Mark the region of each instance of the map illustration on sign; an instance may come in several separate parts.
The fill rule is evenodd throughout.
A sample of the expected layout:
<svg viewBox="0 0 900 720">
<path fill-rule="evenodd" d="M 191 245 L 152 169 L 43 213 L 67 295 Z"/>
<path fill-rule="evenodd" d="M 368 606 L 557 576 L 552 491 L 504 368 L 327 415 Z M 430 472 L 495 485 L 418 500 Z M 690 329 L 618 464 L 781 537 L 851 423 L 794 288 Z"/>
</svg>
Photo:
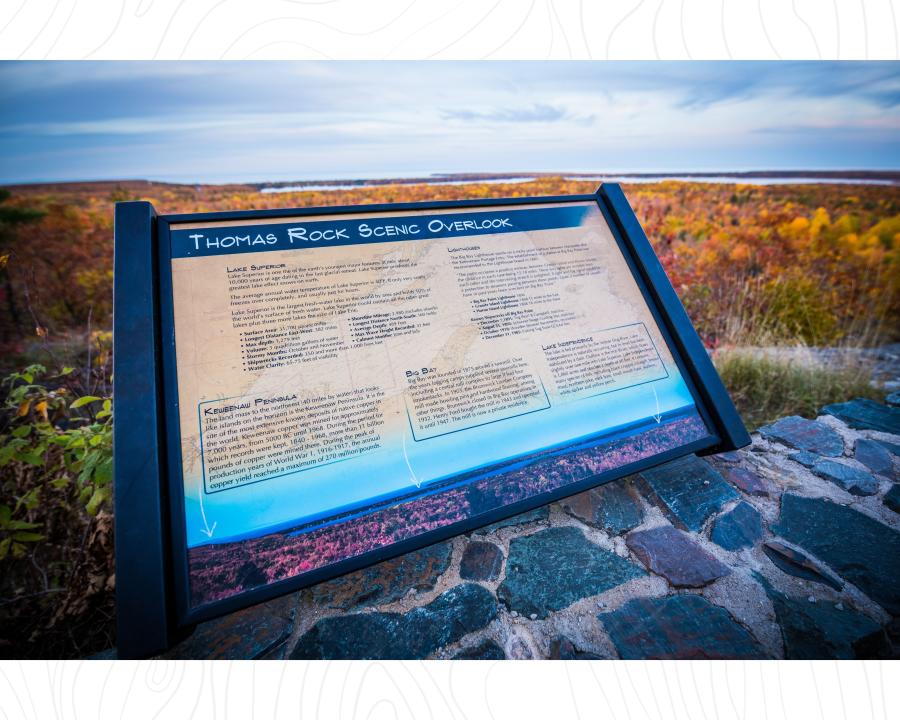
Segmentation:
<svg viewBox="0 0 900 720">
<path fill-rule="evenodd" d="M 369 553 L 434 530 L 475 519 L 667 451 L 706 440 L 716 442 L 615 237 L 596 201 L 320 215 L 170 225 L 172 298 L 190 606 L 196 607 Z"/>
</svg>

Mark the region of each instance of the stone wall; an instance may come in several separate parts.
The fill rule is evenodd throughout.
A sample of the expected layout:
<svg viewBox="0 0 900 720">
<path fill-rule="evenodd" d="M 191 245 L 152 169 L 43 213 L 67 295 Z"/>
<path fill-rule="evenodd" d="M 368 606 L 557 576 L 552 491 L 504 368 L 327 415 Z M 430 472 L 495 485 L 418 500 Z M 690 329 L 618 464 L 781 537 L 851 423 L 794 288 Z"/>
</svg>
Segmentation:
<svg viewBox="0 0 900 720">
<path fill-rule="evenodd" d="M 864 400 L 826 407 L 815 422 L 790 416 L 759 430 L 749 448 L 709 458 L 689 457 L 494 525 L 201 626 L 166 657 L 211 658 L 775 658 L 897 657 L 900 647 L 900 489 L 900 409 Z"/>
</svg>

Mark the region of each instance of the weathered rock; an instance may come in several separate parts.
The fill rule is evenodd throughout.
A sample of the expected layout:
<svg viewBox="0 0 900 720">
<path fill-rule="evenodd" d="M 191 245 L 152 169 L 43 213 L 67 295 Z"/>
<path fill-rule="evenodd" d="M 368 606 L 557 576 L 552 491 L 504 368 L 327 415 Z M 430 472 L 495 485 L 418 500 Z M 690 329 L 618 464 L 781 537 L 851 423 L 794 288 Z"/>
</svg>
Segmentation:
<svg viewBox="0 0 900 720">
<path fill-rule="evenodd" d="M 507 627 L 506 636 L 504 640 L 504 651 L 508 659 L 513 660 L 522 660 L 539 659 L 541 656 L 540 651 L 533 637 L 528 630 L 517 624 L 513 624 Z"/>
<path fill-rule="evenodd" d="M 311 591 L 313 600 L 318 604 L 343 610 L 392 602 L 404 597 L 410 589 L 427 590 L 433 588 L 439 576 L 449 568 L 451 552 L 451 543 L 439 543 L 314 586 Z"/>
<path fill-rule="evenodd" d="M 811 469 L 814 474 L 835 484 L 851 494 L 858 496 L 866 496 L 876 494 L 879 489 L 879 481 L 869 473 L 847 465 L 833 461 L 823 459 L 815 463 Z"/>
<path fill-rule="evenodd" d="M 113 647 L 114 648 L 109 648 L 85 657 L 84 659 L 89 661 L 94 660 L 103 661 L 114 660 L 118 660 L 117 648 Z"/>
<path fill-rule="evenodd" d="M 885 627 L 885 631 L 888 637 L 888 639 L 894 647 L 895 653 L 894 651 L 893 659 L 897 659 L 900 654 L 896 651 L 900 650 L 900 617 L 895 617 L 890 620 Z"/>
<path fill-rule="evenodd" d="M 564 636 L 559 636 L 552 641 L 550 647 L 549 659 L 554 660 L 589 660 L 602 659 L 602 657 L 593 653 L 578 650 L 572 641 Z"/>
<path fill-rule="evenodd" d="M 502 660 L 506 657 L 504 651 L 492 640 L 486 639 L 473 646 L 459 650 L 451 659 L 456 660 Z"/>
<path fill-rule="evenodd" d="M 788 541 L 805 549 L 824 562 L 842 577 L 851 582 L 892 614 L 900 616 L 900 534 L 889 527 L 853 509 L 822 499 L 813 499 L 785 493 L 782 497 L 779 522 L 771 529 Z"/>
<path fill-rule="evenodd" d="M 467 580 L 479 580 L 484 581 L 496 579 L 499 575 L 502 566 L 503 554 L 499 547 L 492 543 L 475 541 L 468 544 L 465 549 L 460 564 L 460 577 Z"/>
<path fill-rule="evenodd" d="M 717 459 L 729 463 L 736 463 L 740 462 L 741 458 L 740 452 L 733 451 L 729 451 L 720 453 L 714 456 Z"/>
<path fill-rule="evenodd" d="M 502 520 L 496 522 L 479 529 L 475 533 L 491 533 L 503 528 L 516 526 L 532 522 L 545 521 L 549 518 L 549 507 L 545 505 L 533 510 Z"/>
<path fill-rule="evenodd" d="M 900 391 L 896 391 L 891 393 L 885 398 L 885 402 L 889 405 L 894 406 L 900 406 Z"/>
<path fill-rule="evenodd" d="M 808 468 L 811 468 L 822 459 L 820 456 L 810 452 L 804 451 L 799 451 L 788 455 L 788 458 Z"/>
<path fill-rule="evenodd" d="M 875 443 L 883 447 L 891 453 L 896 456 L 900 457 L 900 445 L 886 441 L 882 440 L 874 440 Z"/>
<path fill-rule="evenodd" d="M 488 590 L 476 584 L 461 584 L 445 592 L 426 606 L 413 609 L 406 614 L 375 612 L 361 613 L 321 619 L 301 637 L 291 654 L 291 659 L 422 659 L 446 645 L 457 641 L 467 634 L 483 628 L 495 618 L 497 613 L 496 601 Z"/>
<path fill-rule="evenodd" d="M 726 470 L 725 475 L 726 480 L 743 492 L 748 495 L 762 497 L 768 497 L 771 491 L 768 485 L 761 477 L 751 470 L 744 468 L 734 468 Z"/>
<path fill-rule="evenodd" d="M 693 455 L 691 455 L 640 473 L 646 487 L 648 499 L 658 505 L 675 525 L 683 529 L 699 531 L 707 519 L 722 508 L 724 504 L 740 496 L 711 465 Z"/>
<path fill-rule="evenodd" d="M 663 598 L 639 598 L 630 600 L 618 610 L 598 616 L 611 638 L 621 658 L 627 659 L 756 659 L 765 657 L 763 650 L 751 635 L 733 619 L 729 612 L 696 595 L 677 595 Z"/>
<path fill-rule="evenodd" d="M 292 631 L 297 600 L 297 594 L 290 594 L 280 598 L 247 608 L 213 620 L 201 623 L 189 637 L 166 653 L 163 657 L 183 659 L 252 659 L 261 658 L 286 641 Z"/>
<path fill-rule="evenodd" d="M 823 602 L 811 603 L 804 599 L 794 599 L 777 592 L 761 577 L 757 576 L 773 603 L 777 619 L 782 631 L 786 659 L 862 659 L 882 656 L 888 652 L 887 638 L 884 631 L 877 622 L 866 616 L 853 610 L 836 608 L 833 604 Z"/>
<path fill-rule="evenodd" d="M 890 477 L 893 473 L 893 460 L 889 451 L 881 444 L 873 440 L 863 438 L 856 441 L 854 453 L 854 458 L 867 467 L 873 472 Z"/>
<path fill-rule="evenodd" d="M 763 531 L 762 520 L 758 511 L 749 503 L 741 502 L 730 511 L 715 520 L 710 536 L 712 541 L 727 550 L 733 551 L 745 547 L 751 547 L 762 537 Z"/>
<path fill-rule="evenodd" d="M 843 583 L 826 572 L 804 554 L 777 541 L 764 543 L 763 550 L 766 555 L 779 569 L 788 574 L 802 579 L 827 585 L 838 591 L 843 590 Z"/>
<path fill-rule="evenodd" d="M 731 573 L 728 568 L 690 539 L 688 535 L 670 526 L 662 526 L 653 529 L 633 532 L 626 537 L 626 543 L 633 553 L 652 571 L 663 576 L 675 587 L 701 587 L 718 578 Z"/>
<path fill-rule="evenodd" d="M 759 434 L 768 440 L 774 440 L 790 447 L 830 457 L 837 457 L 844 453 L 844 442 L 838 434 L 828 426 L 814 420 L 808 420 L 797 415 L 789 415 L 759 429 Z"/>
<path fill-rule="evenodd" d="M 900 408 L 892 407 L 866 399 L 857 399 L 847 402 L 828 405 L 821 410 L 840 419 L 852 428 L 861 429 L 869 429 L 894 434 L 900 434 Z"/>
<path fill-rule="evenodd" d="M 615 481 L 565 499 L 560 503 L 564 510 L 587 524 L 600 528 L 612 535 L 618 535 L 638 526 L 642 522 L 643 514 L 640 502 L 633 492 L 631 483 L 627 481 Z"/>
<path fill-rule="evenodd" d="M 887 492 L 883 498 L 883 504 L 896 513 L 900 513 L 900 484 L 894 484 Z"/>
<path fill-rule="evenodd" d="M 543 618 L 553 611 L 559 610 L 582 598 L 600 593 L 644 574 L 640 568 L 589 541 L 579 529 L 572 527 L 554 527 L 527 536 L 515 538 L 510 542 L 505 579 L 498 589 L 498 596 L 512 610 L 527 617 L 533 614 Z"/>
</svg>

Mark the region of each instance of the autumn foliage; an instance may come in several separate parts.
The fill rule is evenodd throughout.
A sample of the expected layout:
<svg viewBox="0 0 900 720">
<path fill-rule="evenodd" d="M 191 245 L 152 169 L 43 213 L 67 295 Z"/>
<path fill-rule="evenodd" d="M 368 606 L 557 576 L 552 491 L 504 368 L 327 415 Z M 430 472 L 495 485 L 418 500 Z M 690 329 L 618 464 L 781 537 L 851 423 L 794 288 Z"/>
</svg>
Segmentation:
<svg viewBox="0 0 900 720">
<path fill-rule="evenodd" d="M 697 328 L 708 345 L 786 342 L 819 345 L 845 340 L 871 342 L 894 338 L 897 332 L 900 220 L 900 188 L 893 186 L 843 185 L 734 185 L 669 181 L 624 188 Z M 111 316 L 113 206 L 117 200 L 140 199 L 152 201 L 160 213 L 173 213 L 495 197 L 515 197 L 594 192 L 597 183 L 546 177 L 526 183 L 479 183 L 459 185 L 364 185 L 350 189 L 262 194 L 251 185 L 193 186 L 143 182 L 48 185 L 16 187 L 5 206 L 43 213 L 36 221 L 5 228 L 0 217 L 0 257 L 7 259 L 0 275 L 0 341 L 9 355 L 34 345 L 35 329 L 57 339 L 92 328 L 108 328 Z"/>
<path fill-rule="evenodd" d="M 893 187 L 847 186 L 722 186 L 669 184 L 665 188 L 637 189 L 630 195 L 686 308 L 708 345 L 781 344 L 829 345 L 839 341 L 876 342 L 897 337 L 900 228 L 900 189 Z"/>
</svg>

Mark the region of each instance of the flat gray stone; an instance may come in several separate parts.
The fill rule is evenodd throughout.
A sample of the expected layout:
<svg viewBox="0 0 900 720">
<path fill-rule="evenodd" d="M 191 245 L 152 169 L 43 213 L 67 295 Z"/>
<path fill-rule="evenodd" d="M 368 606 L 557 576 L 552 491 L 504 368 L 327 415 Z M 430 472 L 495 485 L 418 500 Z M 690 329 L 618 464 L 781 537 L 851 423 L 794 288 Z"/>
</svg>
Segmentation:
<svg viewBox="0 0 900 720">
<path fill-rule="evenodd" d="M 592 653 L 579 650 L 571 640 L 564 636 L 558 636 L 550 643 L 550 651 L 548 659 L 553 660 L 591 660 L 604 659 L 600 656 Z"/>
<path fill-rule="evenodd" d="M 657 598 L 638 598 L 630 600 L 617 610 L 598 616 L 622 659 L 758 659 L 766 657 L 764 651 L 752 636 L 736 622 L 727 610 L 713 605 L 703 597 L 689 594 Z"/>
<path fill-rule="evenodd" d="M 900 513 L 900 484 L 894 484 L 887 492 L 883 498 L 883 504 L 896 513 Z"/>
<path fill-rule="evenodd" d="M 843 583 L 829 574 L 804 554 L 777 541 L 772 541 L 763 544 L 763 551 L 773 564 L 787 574 L 806 580 L 823 584 L 841 592 L 843 588 Z"/>
<path fill-rule="evenodd" d="M 727 481 L 747 495 L 762 497 L 769 497 L 771 490 L 769 486 L 757 473 L 745 468 L 731 468 L 726 470 L 724 475 Z"/>
<path fill-rule="evenodd" d="M 894 434 L 900 434 L 900 408 L 892 407 L 866 399 L 856 399 L 848 402 L 833 404 L 825 406 L 822 411 L 838 418 L 854 429 L 869 429 Z"/>
<path fill-rule="evenodd" d="M 879 481 L 869 473 L 847 465 L 833 461 L 822 459 L 814 464 L 811 469 L 814 474 L 837 485 L 852 495 L 861 496 L 867 496 L 877 494 L 879 487 Z"/>
<path fill-rule="evenodd" d="M 288 595 L 223 616 L 200 624 L 189 637 L 161 656 L 168 659 L 258 659 L 271 652 L 286 641 L 292 631 L 298 598 L 296 592 Z"/>
<path fill-rule="evenodd" d="M 99 652 L 95 653 L 84 658 L 86 660 L 98 660 L 102 661 L 113 660 L 118 660 L 117 648 L 113 647 L 114 648 L 108 648 Z"/>
<path fill-rule="evenodd" d="M 688 530 L 699 531 L 709 517 L 716 513 L 728 502 L 739 498 L 738 492 L 708 463 L 693 455 L 685 457 L 643 472 L 640 476 L 646 486 L 645 493 L 650 501 L 658 505 L 675 526 Z"/>
<path fill-rule="evenodd" d="M 774 423 L 760 428 L 759 432 L 762 437 L 779 442 L 802 451 L 806 451 L 825 456 L 836 457 L 843 454 L 843 442 L 839 434 L 824 424 L 797 416 L 789 416 L 779 419 Z"/>
<path fill-rule="evenodd" d="M 542 618 L 554 611 L 562 609 L 583 598 L 601 593 L 644 574 L 639 567 L 589 541 L 581 531 L 574 527 L 552 527 L 527 536 L 511 539 L 505 577 L 498 589 L 498 596 L 510 609 L 526 617 L 534 614 Z"/>
<path fill-rule="evenodd" d="M 433 588 L 438 578 L 449 566 L 452 547 L 450 543 L 445 542 L 433 545 L 311 587 L 312 598 L 318 604 L 342 610 L 392 602 L 404 597 L 411 589 L 428 590 Z"/>
<path fill-rule="evenodd" d="M 492 640 L 486 639 L 473 646 L 461 649 L 454 654 L 451 659 L 456 660 L 502 660 L 506 657 L 504 651 Z"/>
<path fill-rule="evenodd" d="M 785 493 L 782 497 L 780 518 L 772 530 L 790 542 L 803 548 L 822 561 L 843 578 L 854 584 L 891 614 L 900 616 L 900 533 L 881 523 L 848 507 L 821 499 L 807 498 Z"/>
<path fill-rule="evenodd" d="M 474 531 L 473 534 L 478 533 L 491 533 L 503 528 L 516 526 L 533 522 L 546 521 L 549 517 L 549 507 L 545 505 L 533 510 L 501 520 Z"/>
<path fill-rule="evenodd" d="M 862 659 L 882 657 L 889 653 L 887 637 L 880 625 L 869 617 L 850 609 L 838 609 L 834 604 L 822 601 L 811 603 L 805 598 L 791 598 L 774 590 L 769 583 L 757 575 L 773 603 L 777 619 L 782 631 L 786 659 L 796 660 L 837 659 Z"/>
<path fill-rule="evenodd" d="M 799 451 L 788 455 L 788 458 L 808 468 L 812 468 L 816 463 L 823 459 L 820 456 L 810 452 L 804 451 Z"/>
<path fill-rule="evenodd" d="M 762 536 L 763 532 L 762 519 L 758 511 L 749 503 L 741 502 L 732 509 L 715 520 L 710 537 L 712 541 L 727 550 L 734 551 L 746 547 L 752 547 Z"/>
<path fill-rule="evenodd" d="M 736 463 L 740 462 L 741 458 L 740 452 L 732 451 L 726 451 L 715 455 L 714 458 L 722 461 L 728 463 Z"/>
<path fill-rule="evenodd" d="M 893 476 L 893 460 L 891 454 L 888 449 L 881 444 L 873 440 L 863 438 L 857 440 L 855 445 L 854 454 L 855 459 L 867 467 L 873 472 L 879 474 L 889 477 Z"/>
<path fill-rule="evenodd" d="M 898 444 L 882 440 L 875 440 L 873 441 L 887 450 L 895 456 L 900 457 L 900 444 Z"/>
<path fill-rule="evenodd" d="M 493 580 L 499 577 L 503 559 L 503 554 L 500 548 L 492 543 L 475 541 L 467 544 L 460 563 L 460 578 L 467 580 L 475 580 L 484 581 Z"/>
<path fill-rule="evenodd" d="M 633 532 L 626 537 L 626 543 L 631 551 L 652 571 L 664 577 L 675 587 L 701 587 L 720 577 L 730 573 L 730 569 L 690 539 L 688 535 L 670 526 L 662 526 L 653 529 Z"/>
<path fill-rule="evenodd" d="M 421 659 L 433 654 L 436 650 L 488 625 L 497 615 L 496 601 L 488 590 L 477 584 L 461 584 L 446 591 L 426 606 L 413 609 L 405 614 L 377 612 L 369 612 L 325 618 L 319 621 L 303 635 L 290 655 L 290 659 Z"/>
<path fill-rule="evenodd" d="M 562 500 L 560 504 L 566 512 L 589 525 L 602 529 L 612 535 L 619 535 L 639 525 L 643 518 L 643 511 L 639 500 L 634 493 L 632 485 L 629 481 L 621 480 L 612 482 Z"/>
</svg>

